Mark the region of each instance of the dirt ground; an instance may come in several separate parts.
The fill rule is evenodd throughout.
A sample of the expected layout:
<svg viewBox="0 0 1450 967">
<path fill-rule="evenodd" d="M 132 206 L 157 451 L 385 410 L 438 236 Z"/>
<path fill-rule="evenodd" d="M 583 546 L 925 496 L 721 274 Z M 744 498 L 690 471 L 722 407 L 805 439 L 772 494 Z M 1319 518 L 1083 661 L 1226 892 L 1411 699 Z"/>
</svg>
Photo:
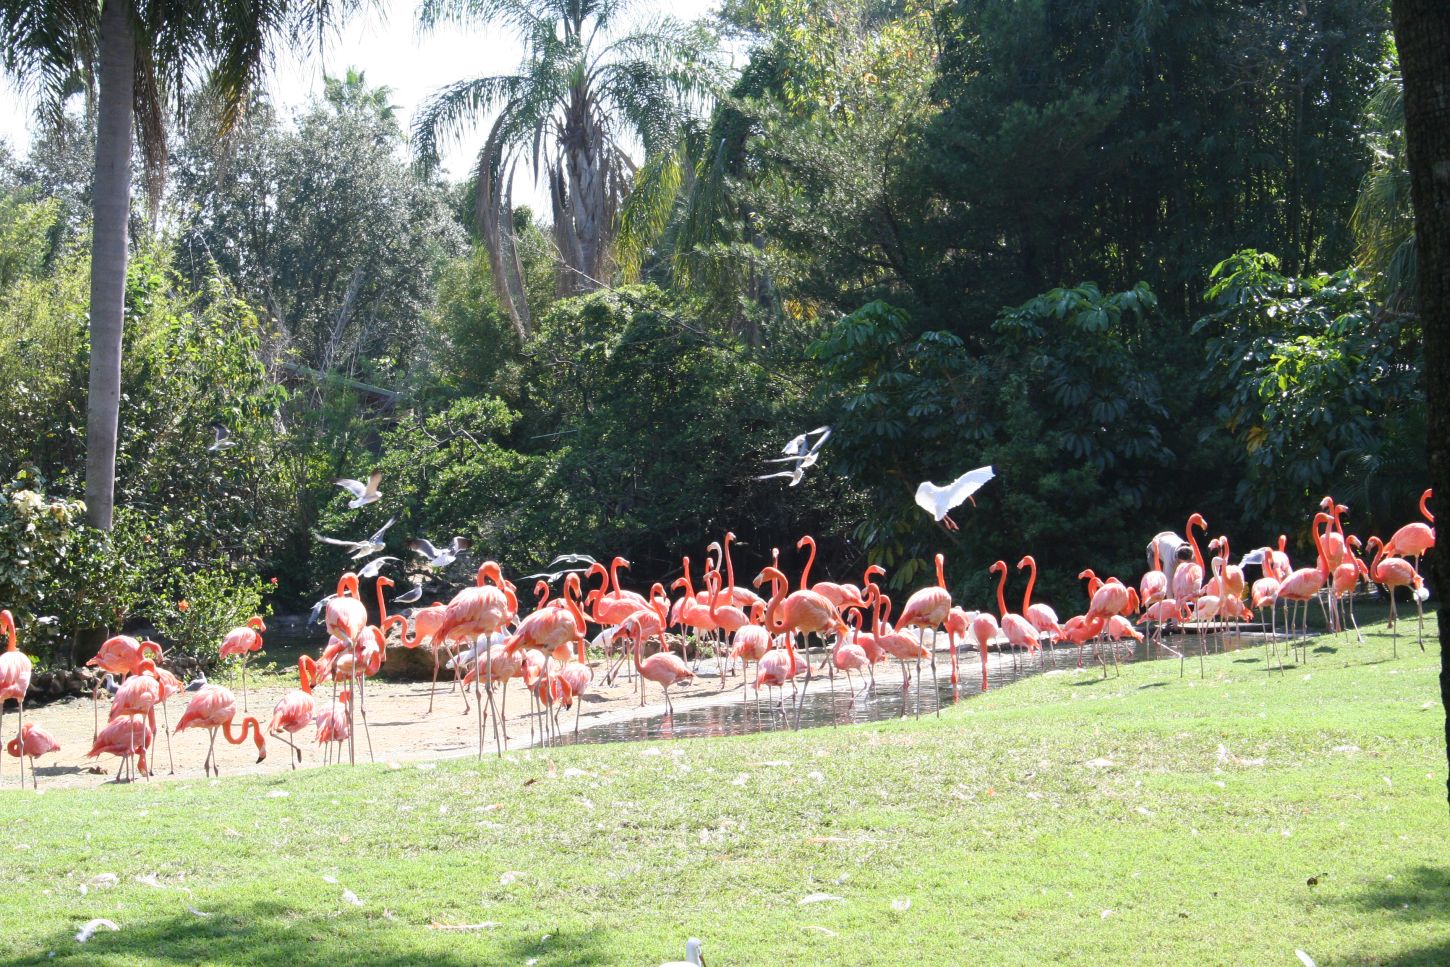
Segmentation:
<svg viewBox="0 0 1450 967">
<path fill-rule="evenodd" d="M 458 690 L 440 681 L 433 712 L 428 712 L 430 683 L 396 683 L 373 679 L 365 687 L 373 761 L 400 763 L 432 760 L 477 754 L 478 724 L 474 713 L 464 714 L 464 702 Z M 43 727 L 58 740 L 62 749 L 39 759 L 36 770 L 40 789 L 103 784 L 112 781 L 120 761 L 113 756 L 86 759 L 97 726 L 106 723 L 110 699 L 103 693 L 94 711 L 90 698 L 66 700 L 27 710 L 25 719 Z M 580 728 L 641 714 L 658 714 L 663 711 L 663 694 L 657 685 L 647 684 L 646 707 L 641 708 L 637 684 L 621 673 L 611 686 L 603 682 L 608 665 L 595 661 L 593 683 L 580 705 Z M 168 755 L 165 721 L 157 707 L 158 733 L 150 753 L 152 780 L 201 777 L 209 734 L 195 728 L 171 735 Z M 222 776 L 284 772 L 291 767 L 292 750 L 277 739 L 268 739 L 266 760 L 258 764 L 254 742 L 228 745 L 219 734 L 215 749 Z M 676 711 L 711 703 L 741 700 L 742 679 L 737 665 L 721 690 L 714 659 L 701 659 L 694 682 L 674 687 L 671 693 Z M 237 684 L 224 678 L 213 681 L 231 687 L 238 697 L 237 726 L 247 714 L 258 717 L 265 732 L 275 703 L 294 686 L 268 677 L 260 688 L 252 684 L 246 695 L 247 713 L 242 712 L 242 694 Z M 513 680 L 503 701 L 510 750 L 530 745 L 530 700 L 520 681 Z M 293 737 L 304 754 L 300 769 L 324 764 L 313 726 Z M 901 684 L 901 675 L 894 660 L 876 666 L 877 685 Z M 17 788 L 19 775 L 18 761 L 5 754 L 0 788 Z M 180 719 L 190 695 L 183 693 L 168 699 L 166 713 L 173 725 Z M 368 745 L 359 720 L 354 754 L 359 762 L 368 762 Z M 317 707 L 325 709 L 332 697 L 332 684 L 324 683 L 316 686 Z M 13 710 L 3 718 L 3 741 L 13 739 L 18 723 Z M 560 729 L 573 731 L 575 712 L 560 712 Z M 822 657 L 818 650 L 812 661 L 818 666 Z M 488 734 L 489 750 L 494 748 L 491 728 Z"/>
</svg>

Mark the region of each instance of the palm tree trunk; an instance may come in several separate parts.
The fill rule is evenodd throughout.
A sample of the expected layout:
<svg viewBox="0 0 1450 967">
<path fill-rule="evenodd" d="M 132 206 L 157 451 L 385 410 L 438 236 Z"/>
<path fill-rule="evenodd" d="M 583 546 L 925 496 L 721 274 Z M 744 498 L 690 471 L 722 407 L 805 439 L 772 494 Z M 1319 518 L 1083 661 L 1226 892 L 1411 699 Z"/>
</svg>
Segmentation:
<svg viewBox="0 0 1450 967">
<path fill-rule="evenodd" d="M 1419 260 L 1419 302 L 1424 342 L 1428 458 L 1431 482 L 1438 498 L 1450 494 L 1450 57 L 1450 8 L 1441 0 L 1393 0 L 1392 15 L 1404 84 L 1406 142 Z M 1450 635 L 1442 611 L 1440 689 L 1446 712 L 1447 761 L 1450 761 Z M 1444 545 L 1442 524 L 1442 543 L 1426 560 L 1433 570 L 1435 588 L 1442 596 L 1450 585 L 1450 555 Z"/>
<path fill-rule="evenodd" d="M 93 194 L 93 238 L 90 285 L 90 361 L 87 430 L 86 497 L 88 523 L 97 528 L 108 531 L 112 525 L 121 369 L 121 354 L 128 247 L 128 220 L 130 212 L 135 38 L 130 0 L 106 0 L 101 16 L 99 44 L 100 72 L 98 122 Z"/>
</svg>

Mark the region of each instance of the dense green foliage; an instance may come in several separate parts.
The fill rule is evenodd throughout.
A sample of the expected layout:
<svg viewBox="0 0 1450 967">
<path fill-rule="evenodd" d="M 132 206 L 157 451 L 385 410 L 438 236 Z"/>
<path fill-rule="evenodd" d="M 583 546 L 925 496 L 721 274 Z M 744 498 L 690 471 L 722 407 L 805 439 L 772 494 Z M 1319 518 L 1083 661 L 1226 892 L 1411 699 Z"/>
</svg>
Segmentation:
<svg viewBox="0 0 1450 967">
<path fill-rule="evenodd" d="M 1404 285 L 1413 274 L 1395 60 L 1383 0 L 1105 0 L 1091 4 L 973 0 L 952 4 L 727 2 L 717 25 L 743 52 L 738 72 L 719 72 L 709 118 L 695 62 L 715 41 L 679 24 L 629 32 L 603 63 L 641 65 L 599 94 L 610 143 L 593 154 L 542 141 L 540 165 L 561 185 L 585 162 L 607 179 L 606 225 L 539 221 L 507 197 L 508 177 L 540 129 L 563 137 L 558 66 L 577 63 L 586 38 L 534 39 L 519 73 L 465 81 L 439 94 L 415 123 L 422 157 L 506 100 L 512 113 L 476 134 L 485 176 L 454 186 L 413 164 L 388 94 L 351 71 L 290 118 L 259 99 L 225 140 L 217 109 L 199 99 L 175 151 L 161 232 L 147 232 L 130 279 L 119 495 L 192 565 L 238 587 L 277 573 L 282 607 L 315 601 L 347 559 L 311 534 L 361 538 L 397 513 L 388 551 L 417 568 L 407 537 L 475 539 L 451 580 L 486 556 L 518 574 L 566 551 L 627 554 L 644 574 L 663 574 L 732 528 L 752 565 L 809 530 L 822 540 L 823 573 L 854 577 L 869 560 L 888 564 L 896 586 L 919 584 L 934 551 L 948 552 L 948 581 L 981 601 L 991 560 L 1037 555 L 1049 596 L 1069 596 L 1079 567 L 1134 575 L 1147 537 L 1198 510 L 1240 547 L 1285 531 L 1304 549 L 1309 511 L 1326 491 L 1348 502 L 1361 535 L 1402 524 L 1423 485 L 1419 326 Z M 0 158 L 0 467 L 7 479 L 28 459 L 57 498 L 79 495 L 84 400 L 86 285 L 82 237 L 84 120 L 73 118 L 27 159 Z M 1000 474 L 949 536 L 912 503 L 915 487 L 991 462 Z M 823 423 L 836 432 L 799 487 L 757 479 L 789 437 Z M 428 26 L 493 17 L 517 27 L 529 3 L 452 4 L 426 4 Z M 586 228 L 611 249 L 598 256 L 600 291 L 578 296 L 566 282 Z M 385 500 L 353 512 L 331 480 L 383 468 Z M 225 423 L 240 445 L 210 453 L 212 421 Z M 645 155 L 623 164 L 623 131 L 635 130 Z M 173 606 L 185 582 L 161 581 Z"/>
</svg>

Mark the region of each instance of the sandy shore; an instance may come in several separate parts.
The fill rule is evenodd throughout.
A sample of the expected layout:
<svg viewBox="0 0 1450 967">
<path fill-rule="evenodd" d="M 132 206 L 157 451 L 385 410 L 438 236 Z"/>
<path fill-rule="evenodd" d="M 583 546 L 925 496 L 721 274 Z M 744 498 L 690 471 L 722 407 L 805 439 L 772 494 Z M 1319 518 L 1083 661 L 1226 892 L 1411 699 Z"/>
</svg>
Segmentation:
<svg viewBox="0 0 1450 967">
<path fill-rule="evenodd" d="M 479 725 L 472 711 L 465 715 L 463 696 L 441 681 L 432 714 L 428 712 L 430 683 L 395 683 L 375 679 L 368 682 L 366 699 L 373 761 L 402 763 L 476 755 Z M 103 694 L 96 710 L 89 699 L 66 700 L 27 710 L 26 719 L 43 727 L 61 743 L 61 750 L 40 759 L 36 770 L 41 789 L 102 784 L 112 781 L 120 761 L 109 755 L 87 760 L 97 721 L 104 727 L 110 700 Z M 639 715 L 654 715 L 664 712 L 662 692 L 657 685 L 647 684 L 645 707 L 641 708 L 637 685 L 621 673 L 612 685 L 605 685 L 606 662 L 593 662 L 594 682 L 579 707 L 580 729 Z M 191 729 L 171 735 L 169 758 L 164 726 L 151 749 L 152 780 L 201 777 L 209 736 L 205 731 Z M 671 689 L 676 712 L 717 702 L 742 701 L 742 678 L 737 667 L 721 684 L 713 659 L 700 660 L 697 680 Z M 215 749 L 222 776 L 288 772 L 292 750 L 276 739 L 267 741 L 267 758 L 258 764 L 253 742 L 230 746 L 219 736 Z M 510 750 L 530 745 L 530 699 L 519 680 L 513 680 L 501 705 L 506 708 Z M 246 699 L 249 714 L 257 717 L 265 730 L 276 702 L 294 686 L 269 680 L 261 687 L 250 687 Z M 309 727 L 295 737 L 303 755 L 302 768 L 323 765 L 323 750 L 315 741 L 315 728 Z M 878 687 L 899 686 L 903 678 L 896 662 L 887 660 L 876 667 Z M 17 760 L 5 755 L 0 789 L 17 789 L 19 773 Z M 179 720 L 190 696 L 182 693 L 169 699 L 166 710 L 172 725 Z M 354 751 L 359 762 L 369 761 L 367 740 L 359 733 Z M 325 707 L 332 697 L 332 685 L 325 683 L 317 687 L 318 706 Z M 18 722 L 13 711 L 4 718 L 4 742 L 12 738 Z M 560 729 L 572 733 L 576 712 L 560 712 Z M 944 676 L 948 660 L 945 635 L 940 640 L 938 668 Z M 234 689 L 238 698 L 238 726 L 243 718 L 241 692 L 231 681 L 217 680 Z M 976 674 L 976 659 L 964 658 L 963 675 Z M 812 660 L 819 666 L 823 656 L 817 651 Z M 495 748 L 491 727 L 487 747 Z"/>
</svg>

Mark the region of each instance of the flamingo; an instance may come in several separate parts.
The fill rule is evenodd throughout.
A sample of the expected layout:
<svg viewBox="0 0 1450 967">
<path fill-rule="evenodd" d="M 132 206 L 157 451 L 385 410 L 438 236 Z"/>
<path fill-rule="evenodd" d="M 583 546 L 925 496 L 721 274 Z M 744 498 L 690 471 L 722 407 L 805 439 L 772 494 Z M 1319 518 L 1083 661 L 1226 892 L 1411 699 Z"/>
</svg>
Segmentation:
<svg viewBox="0 0 1450 967">
<path fill-rule="evenodd" d="M 1072 616 L 1064 625 L 1064 639 L 1078 648 L 1078 669 L 1082 668 L 1083 662 L 1083 650 L 1086 643 L 1095 638 L 1101 633 L 1105 622 L 1101 616 L 1083 616 Z M 1104 661 L 1104 674 L 1106 677 L 1106 665 Z"/>
<path fill-rule="evenodd" d="M 937 628 L 945 624 L 952 605 L 951 597 L 944 580 L 944 555 L 939 553 L 934 556 L 936 585 L 920 589 L 909 596 L 903 607 L 897 627 L 905 628 L 916 627 L 918 631 L 918 645 L 929 659 L 935 685 L 936 679 L 935 656 L 935 639 Z M 924 633 L 929 628 L 933 634 L 933 647 L 928 650 L 924 644 Z M 918 656 L 917 661 L 917 715 L 920 710 L 920 673 Z M 936 713 L 940 713 L 940 705 L 938 701 Z"/>
<path fill-rule="evenodd" d="M 301 751 L 294 741 L 285 736 L 300 732 L 313 722 L 316 708 L 313 685 L 317 675 L 317 665 L 310 656 L 304 655 L 298 658 L 299 687 L 284 694 L 274 706 L 274 712 L 267 732 L 292 748 L 294 755 L 288 757 L 293 770 L 303 757 Z"/>
<path fill-rule="evenodd" d="M 432 636 L 433 647 L 437 648 L 451 637 L 476 637 L 480 635 L 492 636 L 516 617 L 518 608 L 517 600 L 508 583 L 503 580 L 500 565 L 493 561 L 484 561 L 476 571 L 476 585 L 460 590 L 448 604 L 442 622 Z M 566 581 L 566 591 L 571 586 L 577 591 L 579 584 L 578 573 L 572 573 Z M 434 698 L 430 692 L 430 713 Z M 482 731 L 482 722 L 480 713 L 480 739 Z M 434 689 L 436 692 L 436 667 Z"/>
<path fill-rule="evenodd" d="M 996 617 L 986 610 L 972 617 L 968 626 L 970 637 L 976 641 L 980 652 L 982 668 L 982 692 L 988 690 L 988 647 L 1001 633 Z"/>
<path fill-rule="evenodd" d="M 1333 570 L 1330 581 L 1332 600 L 1336 602 L 1343 601 L 1347 602 L 1350 625 L 1354 628 L 1358 642 L 1363 643 L 1353 611 L 1353 595 L 1357 588 L 1361 576 L 1368 577 L 1368 568 L 1356 553 L 1362 546 L 1357 536 L 1351 535 L 1346 538 L 1347 549 L 1344 560 Z M 1342 615 L 1336 615 L 1336 619 L 1342 631 L 1344 623 Z"/>
<path fill-rule="evenodd" d="M 1340 514 L 1348 508 L 1338 504 L 1328 495 L 1321 500 L 1321 507 L 1328 517 L 1330 526 L 1326 528 L 1319 545 L 1320 553 L 1328 566 L 1328 572 L 1332 574 L 1333 570 L 1343 561 L 1347 548 Z"/>
<path fill-rule="evenodd" d="M 352 734 L 350 705 L 352 696 L 350 690 L 343 689 L 326 709 L 318 711 L 315 720 L 317 727 L 316 739 L 318 743 L 327 746 L 334 744 L 338 745 L 349 740 Z M 331 750 L 328 749 L 325 758 L 331 759 Z"/>
<path fill-rule="evenodd" d="M 740 607 L 732 605 L 721 606 L 719 602 L 722 577 L 718 571 L 707 573 L 707 585 L 710 590 L 708 614 L 711 622 L 716 629 L 733 637 L 741 630 L 754 624 L 751 619 Z M 720 674 L 720 689 L 724 690 L 725 674 Z"/>
<path fill-rule="evenodd" d="M 1327 558 L 1323 551 L 1322 540 L 1319 530 L 1321 522 L 1328 526 L 1333 519 L 1327 514 L 1321 513 L 1315 515 L 1312 530 L 1313 539 L 1319 552 L 1316 566 L 1312 568 L 1302 568 L 1293 572 L 1281 582 L 1276 600 L 1306 603 L 1315 598 L 1324 587 L 1329 577 Z M 1289 620 L 1290 634 L 1294 633 L 1292 616 Z M 1307 609 L 1306 607 L 1305 626 L 1307 634 Z"/>
<path fill-rule="evenodd" d="M 736 540 L 736 535 L 732 532 L 727 532 L 724 538 L 722 554 L 726 570 L 726 585 L 723 590 L 728 597 L 731 604 L 744 609 L 750 609 L 758 605 L 763 610 L 767 601 L 748 588 L 735 585 L 734 580 L 733 562 L 730 549 L 732 541 Z"/>
<path fill-rule="evenodd" d="M 589 592 L 594 601 L 593 620 L 600 625 L 615 626 L 647 603 L 644 597 L 638 593 L 621 589 L 618 582 L 618 569 L 631 567 L 629 560 L 616 555 L 607 571 L 602 563 L 594 563 L 586 573 L 586 578 L 597 573 L 604 578 L 599 589 Z"/>
<path fill-rule="evenodd" d="M 809 583 L 809 573 L 815 561 L 817 550 L 816 542 L 813 536 L 807 535 L 801 538 L 797 545 L 797 549 L 809 547 L 809 556 L 801 577 L 801 587 L 809 589 L 823 596 L 840 610 L 852 605 L 860 606 L 863 602 L 859 593 L 849 586 L 827 581 L 819 581 L 813 584 Z"/>
<path fill-rule="evenodd" d="M 159 661 L 163 655 L 162 648 L 153 642 L 142 642 L 129 635 L 117 635 L 104 641 L 96 655 L 86 662 L 86 667 L 94 666 L 117 677 L 123 677 L 132 673 L 147 651 L 154 651 L 155 659 Z M 98 731 L 98 688 L 93 688 L 93 740 Z"/>
<path fill-rule="evenodd" d="M 958 673 L 957 638 L 966 640 L 970 631 L 970 622 L 974 616 L 956 605 L 950 609 L 944 628 L 948 635 L 952 666 L 951 679 L 953 685 L 954 699 L 957 695 Z M 983 672 L 984 682 L 986 675 L 986 664 L 984 655 Z"/>
<path fill-rule="evenodd" d="M 1422 493 L 1419 503 L 1419 509 L 1427 523 L 1414 522 L 1400 527 L 1384 546 L 1386 554 L 1391 557 L 1414 558 L 1414 568 L 1418 574 L 1420 566 L 1420 558 L 1435 545 L 1435 531 L 1430 525 L 1434 523 L 1434 517 L 1427 505 L 1429 500 L 1433 498 L 1433 489 L 1427 489 Z"/>
<path fill-rule="evenodd" d="M 1004 560 L 998 560 L 989 567 L 989 574 L 1001 573 L 997 590 L 1001 630 L 1012 646 L 1026 649 L 1030 653 L 1040 648 L 1040 643 L 1037 637 L 1037 630 L 1023 615 L 1009 613 L 1005 601 L 1004 592 L 1008 569 Z"/>
<path fill-rule="evenodd" d="M 1191 602 L 1201 591 L 1204 575 L 1204 562 L 1193 532 L 1195 526 L 1207 531 L 1206 521 L 1201 514 L 1195 512 L 1188 518 L 1185 528 L 1186 540 L 1192 550 L 1193 560 L 1179 563 L 1175 569 L 1171 585 L 1173 597 L 1184 602 Z"/>
<path fill-rule="evenodd" d="M 806 654 L 809 654 L 809 635 L 813 633 L 823 635 L 827 630 L 843 635 L 848 633 L 848 629 L 835 606 L 821 594 L 805 589 L 789 592 L 789 582 L 780 570 L 772 566 L 762 570 L 753 583 L 757 588 L 766 580 L 772 580 L 773 592 L 765 613 L 765 626 L 771 634 L 783 633 L 787 634 L 802 633 L 806 642 Z M 811 668 L 808 659 L 803 665 L 806 677 L 802 689 L 802 700 L 811 680 Z M 798 704 L 797 721 L 800 714 Z"/>
<path fill-rule="evenodd" d="M 99 731 L 86 758 L 93 758 L 103 754 L 111 754 L 120 757 L 122 761 L 116 777 L 118 782 L 124 770 L 131 779 L 134 774 L 130 773 L 131 757 L 138 757 L 137 765 L 142 775 L 150 777 L 146 761 L 146 751 L 152 741 L 153 733 L 144 715 L 122 716 L 111 721 Z"/>
<path fill-rule="evenodd" d="M 256 717 L 248 716 L 243 719 L 240 731 L 234 736 L 231 728 L 235 717 L 235 695 L 228 689 L 219 685 L 208 685 L 193 694 L 177 726 L 178 733 L 190 727 L 205 728 L 210 734 L 209 748 L 204 764 L 204 772 L 219 776 L 219 769 L 216 765 L 214 748 L 219 729 L 227 742 L 235 745 L 245 742 L 250 729 L 258 752 L 257 763 L 266 759 L 265 737 Z"/>
<path fill-rule="evenodd" d="M 234 628 L 226 634 L 219 650 L 219 656 L 223 658 L 236 655 L 241 657 L 241 676 L 244 707 L 244 713 L 247 709 L 247 692 L 245 675 L 248 659 L 251 653 L 260 651 L 263 647 L 262 633 L 267 630 L 262 616 L 254 616 L 247 621 L 245 626 Z M 380 578 L 379 584 L 388 579 Z"/>
<path fill-rule="evenodd" d="M 28 655 L 18 650 L 15 624 L 11 612 L 7 610 L 0 610 L 0 632 L 6 636 L 6 646 L 4 652 L 0 652 L 0 722 L 3 722 L 4 702 L 13 698 L 17 703 L 19 714 L 17 737 L 24 728 L 23 710 L 32 675 L 32 662 Z M 20 765 L 20 780 L 23 788 L 24 765 L 23 760 Z"/>
<path fill-rule="evenodd" d="M 1140 581 L 1139 590 L 1140 598 L 1145 608 L 1150 607 L 1167 597 L 1169 583 L 1168 576 L 1162 569 L 1161 554 L 1159 542 L 1155 541 L 1152 545 L 1153 557 L 1152 569 L 1144 573 Z"/>
<path fill-rule="evenodd" d="M 788 633 L 782 636 L 784 647 L 770 649 L 757 661 L 757 674 L 755 684 L 757 696 L 762 685 L 768 688 L 783 688 L 785 684 L 796 676 L 798 667 L 796 656 L 793 646 L 793 634 Z M 779 602 L 787 585 L 784 575 L 775 568 L 770 568 L 772 584 L 772 602 Z M 783 699 L 781 705 L 783 710 Z"/>
<path fill-rule="evenodd" d="M 399 642 L 406 648 L 415 648 L 426 641 L 434 659 L 434 668 L 428 713 L 432 712 L 442 652 L 445 642 L 438 637 L 438 631 L 443 626 L 449 607 L 441 602 L 414 611 L 411 621 L 411 636 L 409 632 L 410 620 L 402 615 L 389 616 L 384 627 L 397 624 L 401 627 Z M 458 677 L 455 672 L 455 683 Z"/>
<path fill-rule="evenodd" d="M 1273 576 L 1280 582 L 1286 579 L 1294 570 L 1287 552 L 1287 536 L 1282 534 L 1278 536 L 1277 548 L 1270 551 Z"/>
<path fill-rule="evenodd" d="M 593 672 L 587 662 L 585 647 L 582 637 L 578 643 L 578 657 L 567 662 L 559 672 L 559 677 L 568 688 L 571 700 L 576 712 L 574 736 L 577 741 L 580 713 L 582 709 L 582 699 L 592 685 Z"/>
<path fill-rule="evenodd" d="M 22 787 L 23 786 L 24 758 L 29 758 L 33 788 L 39 788 L 35 770 L 35 758 L 61 749 L 61 745 L 48 732 L 33 723 L 27 723 L 22 725 L 16 738 L 10 740 L 6 747 L 7 754 L 21 760 Z"/>
<path fill-rule="evenodd" d="M 1422 579 L 1411 563 L 1403 558 L 1386 556 L 1385 546 L 1381 539 L 1376 536 L 1370 538 L 1368 545 L 1377 549 L 1373 561 L 1368 569 L 1370 579 L 1384 586 L 1390 598 L 1390 626 L 1394 634 L 1392 645 L 1397 658 L 1397 619 L 1395 597 L 1395 589 L 1402 587 L 1411 588 L 1411 595 L 1420 614 L 1420 648 L 1424 650 L 1423 640 Z"/>
<path fill-rule="evenodd" d="M 1031 598 L 1037 576 L 1037 566 L 1033 555 L 1026 555 L 1016 564 L 1019 571 L 1024 567 L 1030 568 L 1028 581 L 1024 594 L 1021 613 L 1038 633 L 1049 635 L 1049 641 L 1054 642 L 1062 638 L 1062 630 L 1058 617 L 1053 609 L 1044 603 L 1032 604 Z"/>
<path fill-rule="evenodd" d="M 644 622 L 634 621 L 633 626 L 634 649 L 633 654 L 635 668 L 642 680 L 662 685 L 666 707 L 666 714 L 672 716 L 673 708 L 669 692 L 671 686 L 695 678 L 694 673 L 680 657 L 667 650 L 662 650 L 641 660 L 644 637 Z M 667 625 L 667 615 L 664 605 L 657 601 L 651 601 L 649 608 L 655 612 L 661 629 Z"/>
</svg>

